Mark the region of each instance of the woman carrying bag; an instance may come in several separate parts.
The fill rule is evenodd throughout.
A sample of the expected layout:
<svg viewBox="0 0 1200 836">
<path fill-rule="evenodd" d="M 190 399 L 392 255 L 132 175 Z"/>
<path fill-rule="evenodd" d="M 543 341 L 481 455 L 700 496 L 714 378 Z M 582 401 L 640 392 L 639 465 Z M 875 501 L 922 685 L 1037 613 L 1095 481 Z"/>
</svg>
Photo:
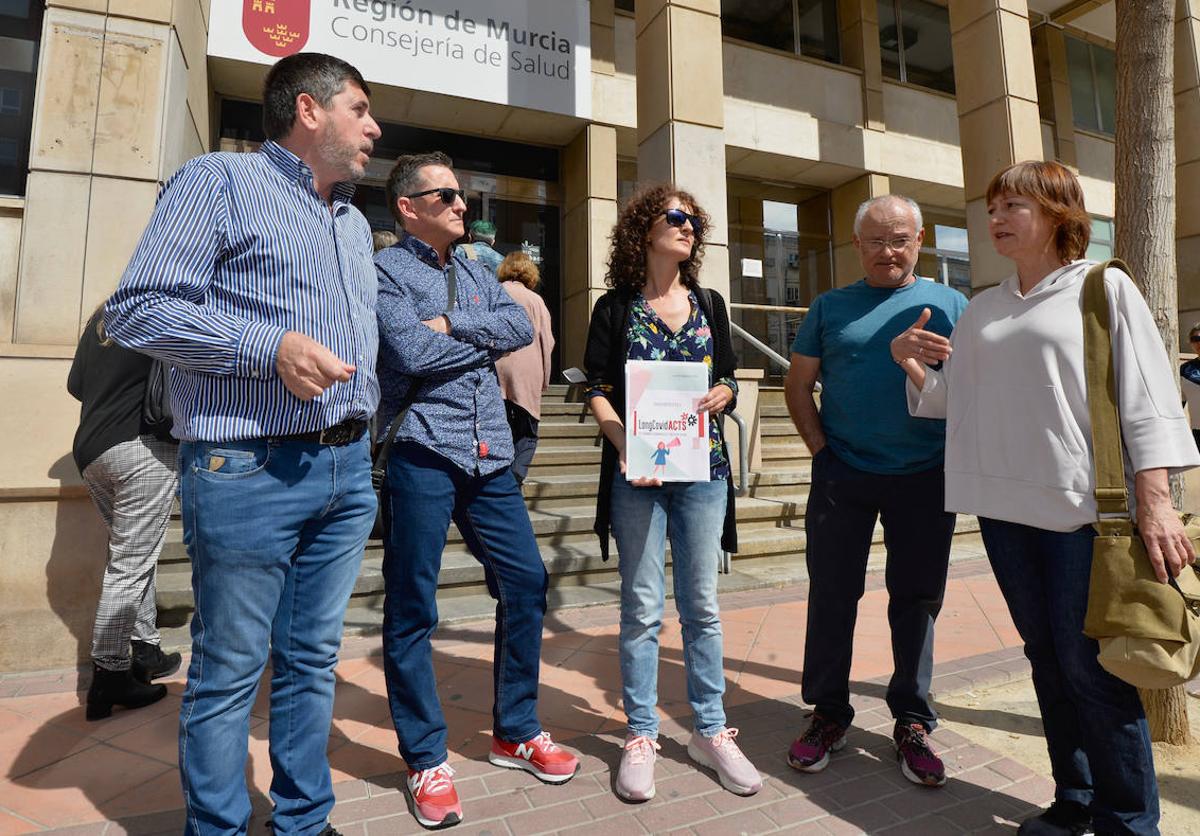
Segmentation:
<svg viewBox="0 0 1200 836">
<path fill-rule="evenodd" d="M 1094 263 L 1083 259 L 1091 229 L 1079 182 L 1069 170 L 1055 162 L 1023 162 L 999 171 L 987 189 L 991 236 L 996 252 L 1015 262 L 1016 274 L 973 298 L 949 340 L 922 330 L 922 319 L 891 343 L 892 356 L 907 372 L 910 410 L 915 416 L 947 418 L 946 473 L 947 510 L 978 515 L 988 557 L 1030 661 L 1056 788 L 1050 809 L 1020 825 L 1020 834 L 1157 834 L 1159 802 L 1148 729 L 1136 689 L 1105 671 L 1097 661 L 1098 643 L 1083 634 L 1098 509 L 1082 311 L 1085 277 Z M 1131 278 L 1118 268 L 1103 270 L 1104 291 L 1111 315 L 1112 359 L 1116 396 L 1139 532 L 1161 583 L 1194 561 L 1192 548 L 1170 500 L 1167 476 L 1200 464 L 1174 381 L 1174 374 L 1147 306 Z"/>
<path fill-rule="evenodd" d="M 163 405 L 146 396 L 149 386 L 161 383 L 160 372 L 152 358 L 121 347 L 105 337 L 102 305 L 84 328 L 68 378 L 67 391 L 81 402 L 80 424 L 73 443 L 73 456 L 108 532 L 108 558 L 93 629 L 92 648 L 93 676 L 86 699 L 88 721 L 110 717 L 114 705 L 129 709 L 145 706 L 166 697 L 166 687 L 150 681 L 174 673 L 181 664 L 181 654 L 161 652 L 155 593 L 157 562 L 165 541 L 171 506 L 176 492 L 178 444 L 169 435 L 169 416 L 155 415 L 162 423 L 151 427 L 147 412 L 162 412 Z"/>
<path fill-rule="evenodd" d="M 654 796 L 654 764 L 660 718 L 657 711 L 658 639 L 664 606 L 665 542 L 670 537 L 675 598 L 682 628 L 684 661 L 695 730 L 687 750 L 694 761 L 717 772 L 721 784 L 734 793 L 750 796 L 761 788 L 761 777 L 734 742 L 738 730 L 725 728 L 722 632 L 717 601 L 717 580 L 722 550 L 735 551 L 733 495 L 729 459 L 721 428 L 721 414 L 733 408 L 736 392 L 735 367 L 727 313 L 720 295 L 699 287 L 698 277 L 707 217 L 692 196 L 669 185 L 659 185 L 633 196 L 622 212 L 613 233 L 607 280 L 611 288 L 594 306 L 585 354 L 589 404 L 605 438 L 595 526 L 607 559 L 609 525 L 617 543 L 621 589 L 619 650 L 628 733 L 615 785 L 617 794 L 629 801 L 644 801 Z M 713 415 L 708 434 L 711 481 L 665 483 L 657 478 L 626 480 L 625 364 L 633 359 L 706 363 L 710 388 L 695 409 Z"/>
</svg>

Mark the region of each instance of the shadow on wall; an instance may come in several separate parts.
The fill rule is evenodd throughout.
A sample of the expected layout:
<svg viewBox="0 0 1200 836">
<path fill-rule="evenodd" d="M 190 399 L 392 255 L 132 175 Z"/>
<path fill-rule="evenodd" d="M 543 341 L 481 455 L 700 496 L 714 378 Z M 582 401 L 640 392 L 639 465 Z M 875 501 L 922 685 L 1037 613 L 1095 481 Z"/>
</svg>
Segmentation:
<svg viewBox="0 0 1200 836">
<path fill-rule="evenodd" d="M 79 475 L 72 458 L 69 454 L 56 461 L 46 475 L 58 481 L 65 492 L 56 503 L 53 537 L 45 567 L 46 599 L 58 622 L 47 621 L 45 631 L 55 630 L 55 635 L 26 635 L 28 658 L 23 666 L 17 658 L 17 665 L 28 669 L 81 665 L 90 658 L 91 632 L 107 558 L 107 533 L 85 487 L 79 484 Z M 85 687 L 91 676 L 82 667 L 78 687 Z"/>
</svg>

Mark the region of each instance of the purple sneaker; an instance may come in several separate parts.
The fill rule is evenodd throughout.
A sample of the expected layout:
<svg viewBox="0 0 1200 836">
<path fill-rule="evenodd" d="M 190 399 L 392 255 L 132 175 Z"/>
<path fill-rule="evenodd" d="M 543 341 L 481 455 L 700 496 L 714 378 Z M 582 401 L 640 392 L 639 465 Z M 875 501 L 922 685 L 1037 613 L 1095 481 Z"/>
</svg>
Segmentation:
<svg viewBox="0 0 1200 836">
<path fill-rule="evenodd" d="M 897 756 L 902 774 L 911 782 L 924 786 L 939 787 L 945 784 L 946 780 L 944 765 L 940 758 L 935 754 L 928 741 L 928 733 L 921 723 L 906 724 L 897 722 L 892 736 L 897 747 Z"/>
<path fill-rule="evenodd" d="M 795 769 L 807 772 L 819 772 L 828 765 L 831 752 L 840 751 L 846 744 L 846 728 L 814 711 L 809 728 L 791 744 L 788 754 L 788 763 Z"/>
</svg>

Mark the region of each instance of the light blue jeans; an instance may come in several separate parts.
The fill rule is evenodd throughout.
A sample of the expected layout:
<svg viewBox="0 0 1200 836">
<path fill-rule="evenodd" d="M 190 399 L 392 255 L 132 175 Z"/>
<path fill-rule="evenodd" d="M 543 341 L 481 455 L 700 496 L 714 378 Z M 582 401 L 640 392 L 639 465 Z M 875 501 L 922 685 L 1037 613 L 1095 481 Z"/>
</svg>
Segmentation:
<svg viewBox="0 0 1200 836">
<path fill-rule="evenodd" d="M 613 482 L 611 528 L 618 549 L 621 584 L 621 608 L 619 650 L 624 702 L 630 734 L 658 737 L 657 688 L 659 656 L 659 636 L 664 608 L 666 539 L 670 539 L 675 600 L 681 623 L 688 698 L 693 710 L 695 731 L 710 738 L 725 726 L 723 656 L 723 637 L 719 614 L 717 586 L 727 495 L 727 482 L 668 483 L 658 488 L 634 488 L 618 473 Z"/>
<path fill-rule="evenodd" d="M 323 830 L 335 801 L 326 754 L 334 700 L 335 668 L 347 603 L 355 582 L 377 505 L 371 483 L 368 440 L 337 447 L 291 441 L 188 442 L 180 446 L 182 516 L 196 606 L 191 624 L 192 654 L 180 717 L 180 764 L 186 813 L 185 834 L 246 834 L 251 810 L 245 779 L 250 713 L 269 653 L 271 660 L 269 750 L 272 769 L 273 833 L 310 836 Z"/>
</svg>

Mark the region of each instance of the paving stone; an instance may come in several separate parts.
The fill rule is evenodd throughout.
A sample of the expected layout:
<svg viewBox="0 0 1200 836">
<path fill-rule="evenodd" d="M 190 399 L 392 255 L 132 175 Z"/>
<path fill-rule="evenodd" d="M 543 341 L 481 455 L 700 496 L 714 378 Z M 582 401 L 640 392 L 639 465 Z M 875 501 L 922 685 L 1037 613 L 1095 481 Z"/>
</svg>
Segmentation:
<svg viewBox="0 0 1200 836">
<path fill-rule="evenodd" d="M 702 798 L 685 798 L 662 804 L 658 798 L 654 799 L 634 815 L 650 833 L 661 833 L 672 829 L 695 824 L 712 818 L 715 814 L 713 808 Z"/>
</svg>

